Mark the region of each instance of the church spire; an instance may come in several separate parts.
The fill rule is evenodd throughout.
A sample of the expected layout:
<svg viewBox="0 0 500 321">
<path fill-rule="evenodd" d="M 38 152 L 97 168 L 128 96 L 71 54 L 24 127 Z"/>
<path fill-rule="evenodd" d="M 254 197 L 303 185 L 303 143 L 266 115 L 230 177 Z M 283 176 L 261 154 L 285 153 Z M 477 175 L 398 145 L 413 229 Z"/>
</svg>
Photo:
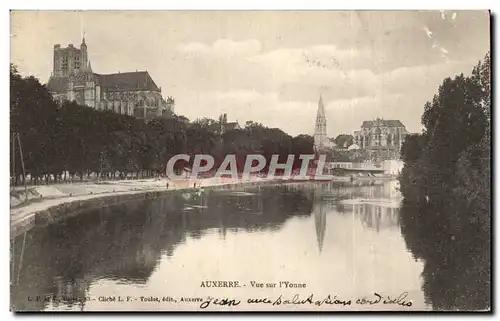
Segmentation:
<svg viewBox="0 0 500 321">
<path fill-rule="evenodd" d="M 322 94 L 320 94 L 320 98 L 319 100 L 317 114 L 317 118 L 325 118 L 325 114 L 324 105 L 323 101 Z"/>
<path fill-rule="evenodd" d="M 88 62 L 87 70 L 88 69 L 90 71 L 92 71 L 91 63 L 89 59 Z"/>
<path fill-rule="evenodd" d="M 320 94 L 320 98 L 319 100 L 316 120 L 314 138 L 314 146 L 316 151 L 320 151 L 325 149 L 329 147 L 329 144 L 327 136 L 327 124 L 322 94 Z"/>
</svg>

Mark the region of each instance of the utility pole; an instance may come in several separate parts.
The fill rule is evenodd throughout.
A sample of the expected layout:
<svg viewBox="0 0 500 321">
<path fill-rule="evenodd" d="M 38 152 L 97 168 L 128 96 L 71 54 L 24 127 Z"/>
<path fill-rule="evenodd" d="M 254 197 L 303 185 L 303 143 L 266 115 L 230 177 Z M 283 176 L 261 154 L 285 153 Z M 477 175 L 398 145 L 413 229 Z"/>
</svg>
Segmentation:
<svg viewBox="0 0 500 321">
<path fill-rule="evenodd" d="M 12 190 L 16 189 L 15 188 L 15 184 L 17 183 L 17 179 L 15 161 L 16 157 L 15 146 L 16 143 L 15 138 L 15 132 L 12 136 L 12 171 L 13 175 Z"/>
<path fill-rule="evenodd" d="M 24 254 L 26 240 L 26 236 L 27 232 L 25 232 L 23 238 L 22 248 L 21 251 L 19 264 L 19 268 L 17 278 L 17 285 L 19 285 L 21 269 L 22 269 L 22 266 Z"/>
<path fill-rule="evenodd" d="M 17 133 L 17 138 L 19 146 L 21 161 L 23 173 L 23 178 L 25 189 L 25 200 L 28 201 L 27 185 L 25 169 L 23 157 L 22 148 L 21 144 L 20 137 L 19 133 Z"/>
</svg>

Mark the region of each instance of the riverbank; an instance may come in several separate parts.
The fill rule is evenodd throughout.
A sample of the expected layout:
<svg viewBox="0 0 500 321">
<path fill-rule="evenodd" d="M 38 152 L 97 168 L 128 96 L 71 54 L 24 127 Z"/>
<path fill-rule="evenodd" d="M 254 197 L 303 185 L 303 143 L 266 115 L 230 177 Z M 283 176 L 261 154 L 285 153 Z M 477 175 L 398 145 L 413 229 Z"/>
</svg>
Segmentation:
<svg viewBox="0 0 500 321">
<path fill-rule="evenodd" d="M 72 215 L 76 215 L 82 212 L 124 202 L 141 200 L 161 197 L 165 194 L 173 191 L 190 190 L 197 188 L 204 188 L 230 185 L 235 187 L 259 184 L 294 183 L 305 182 L 304 180 L 288 179 L 277 177 L 269 178 L 257 176 L 252 176 L 248 179 L 216 178 L 216 177 L 193 180 L 189 179 L 172 181 L 164 178 L 156 179 L 128 180 L 75 183 L 71 184 L 58 184 L 39 186 L 29 186 L 26 193 L 24 187 L 17 187 L 11 191 L 10 207 L 11 229 L 11 238 L 19 235 L 39 224 L 48 224 Z M 349 177 L 332 177 L 331 181 L 344 182 L 351 181 Z M 322 179 L 323 183 L 329 182 Z"/>
<path fill-rule="evenodd" d="M 277 177 L 270 179 L 254 176 L 247 180 L 226 178 L 209 178 L 193 180 L 178 180 L 174 181 L 163 179 L 128 180 L 118 181 L 105 181 L 97 183 L 67 184 L 58 184 L 43 186 L 34 186 L 28 187 L 28 198 L 27 202 L 24 187 L 19 187 L 11 192 L 11 207 L 10 211 L 11 223 L 11 239 L 29 230 L 37 224 L 47 224 L 67 216 L 70 212 L 73 216 L 84 211 L 129 201 L 136 201 L 144 199 L 156 198 L 173 191 L 194 190 L 196 183 L 196 188 L 212 187 L 232 185 L 236 187 L 256 184 L 289 182 Z"/>
</svg>

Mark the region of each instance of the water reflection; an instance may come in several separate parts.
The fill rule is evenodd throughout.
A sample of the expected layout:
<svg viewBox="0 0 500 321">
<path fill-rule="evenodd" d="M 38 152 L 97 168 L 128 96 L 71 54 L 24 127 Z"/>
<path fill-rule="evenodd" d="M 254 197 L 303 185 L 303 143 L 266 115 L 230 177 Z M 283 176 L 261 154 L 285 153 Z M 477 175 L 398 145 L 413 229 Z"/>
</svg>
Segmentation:
<svg viewBox="0 0 500 321">
<path fill-rule="evenodd" d="M 196 283 L 199 274 L 224 279 L 233 277 L 244 282 L 246 278 L 265 281 L 295 280 L 302 279 L 316 293 L 333 291 L 347 295 L 368 295 L 378 291 L 396 294 L 408 291 L 414 303 L 412 309 L 419 310 L 443 307 L 450 300 L 459 300 L 460 290 L 470 294 L 471 281 L 460 277 L 468 265 L 457 249 L 450 249 L 449 244 L 441 252 L 429 242 L 439 236 L 429 236 L 429 232 L 439 233 L 421 222 L 423 213 L 405 203 L 400 211 L 400 198 L 396 182 L 340 183 L 331 182 L 322 184 L 290 184 L 262 187 L 221 187 L 193 193 L 177 192 L 161 199 L 127 203 L 86 213 L 54 225 L 39 227 L 13 241 L 11 273 L 11 301 L 16 310 L 33 311 L 48 309 L 86 310 L 105 309 L 124 309 L 123 306 L 98 305 L 91 300 L 97 296 L 117 294 L 132 295 L 164 295 L 168 289 L 175 289 L 176 294 L 205 296 L 214 293 L 203 292 Z M 137 303 L 125 309 L 152 309 Z M 481 271 L 467 271 L 482 281 Z M 158 309 L 167 310 L 172 307 L 167 305 Z M 50 300 L 45 297 L 58 297 L 57 301 Z M 454 275 L 456 284 L 450 281 Z M 425 269 L 420 261 L 425 260 Z"/>
<path fill-rule="evenodd" d="M 396 181 L 389 182 L 371 182 L 373 184 L 359 185 L 359 182 L 355 183 L 343 183 L 333 182 L 309 186 L 315 197 L 313 214 L 315 223 L 315 228 L 317 236 L 318 250 L 322 251 L 327 221 L 327 212 L 332 211 L 343 214 L 351 214 L 360 219 L 364 227 L 375 230 L 377 233 L 382 229 L 388 229 L 399 228 L 399 210 L 400 196 L 398 192 L 398 185 Z M 295 189 L 308 189 L 303 185 L 294 185 Z"/>
<path fill-rule="evenodd" d="M 319 203 L 321 204 L 316 205 L 313 212 L 314 218 L 316 235 L 318 246 L 319 253 L 320 252 L 322 252 L 325 235 L 327 221 L 326 214 L 326 207 L 323 203 Z"/>
<path fill-rule="evenodd" d="M 459 206 L 457 202 L 445 202 L 441 205 L 430 205 L 424 202 L 412 202 L 406 199 L 401 206 L 401 228 L 407 245 L 416 259 L 422 259 L 425 263 L 422 274 L 423 278 L 423 288 L 426 302 L 436 310 L 484 310 L 489 308 L 491 303 L 490 246 L 490 238 L 489 229 L 471 220 L 473 213 L 469 213 L 467 207 Z M 469 222 L 460 222 L 460 217 L 466 218 Z M 453 213 L 454 220 L 449 219 L 449 213 Z"/>
<path fill-rule="evenodd" d="M 185 195 L 177 193 L 163 199 L 124 204 L 86 213 L 58 224 L 37 228 L 26 234 L 25 246 L 22 245 L 23 235 L 12 242 L 14 249 L 11 270 L 14 282 L 11 287 L 12 301 L 17 311 L 43 310 L 49 302 L 44 302 L 44 297 L 55 297 L 62 298 L 61 302 L 54 302 L 55 307 L 61 303 L 72 309 L 76 305 L 84 305 L 89 284 L 97 279 L 112 279 L 126 283 L 145 284 L 154 270 L 162 254 L 171 257 L 179 244 L 185 243 L 187 239 L 200 239 L 212 229 L 216 229 L 223 240 L 228 232 L 236 233 L 242 230 L 248 232 L 279 229 L 289 216 L 310 216 L 313 201 L 302 191 L 289 192 L 286 188 L 265 188 L 265 198 L 260 187 L 250 192 L 231 193 L 207 190 L 203 195 L 192 195 L 186 200 Z M 15 263 L 23 259 L 28 262 L 23 266 Z"/>
</svg>

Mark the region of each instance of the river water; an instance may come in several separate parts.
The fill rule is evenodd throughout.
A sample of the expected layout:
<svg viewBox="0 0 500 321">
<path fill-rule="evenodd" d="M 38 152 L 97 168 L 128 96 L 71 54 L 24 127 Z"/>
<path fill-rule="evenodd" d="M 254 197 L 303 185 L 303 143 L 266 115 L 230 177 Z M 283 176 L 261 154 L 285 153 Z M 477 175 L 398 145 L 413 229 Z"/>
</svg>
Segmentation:
<svg viewBox="0 0 500 321">
<path fill-rule="evenodd" d="M 80 311 L 127 310 L 197 310 L 209 298 L 216 298 L 204 310 L 238 311 L 243 310 L 322 310 L 341 311 L 396 310 L 411 311 L 432 309 L 436 295 L 424 285 L 424 260 L 416 258 L 408 249 L 407 238 L 401 227 L 400 196 L 396 180 L 359 183 L 306 183 L 242 188 L 222 187 L 207 189 L 201 194 L 177 191 L 161 199 L 127 203 L 87 212 L 50 226 L 40 226 L 14 240 L 11 273 L 11 304 L 15 310 L 75 310 Z M 227 281 L 226 286 L 238 283 L 238 287 L 215 287 L 213 281 Z"/>
</svg>

